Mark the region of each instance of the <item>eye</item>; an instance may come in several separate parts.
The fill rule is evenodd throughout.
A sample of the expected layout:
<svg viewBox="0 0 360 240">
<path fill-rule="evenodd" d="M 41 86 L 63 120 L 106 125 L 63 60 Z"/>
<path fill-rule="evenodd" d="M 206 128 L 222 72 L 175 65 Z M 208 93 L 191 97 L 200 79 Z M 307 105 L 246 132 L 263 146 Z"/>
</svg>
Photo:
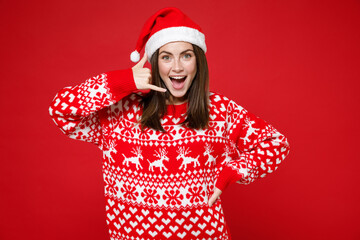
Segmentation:
<svg viewBox="0 0 360 240">
<path fill-rule="evenodd" d="M 184 55 L 185 60 L 186 59 L 191 58 L 193 56 L 191 54 L 187 53 Z"/>
<path fill-rule="evenodd" d="M 164 60 L 169 60 L 170 58 L 170 56 L 166 55 L 164 55 L 160 58 Z"/>
</svg>

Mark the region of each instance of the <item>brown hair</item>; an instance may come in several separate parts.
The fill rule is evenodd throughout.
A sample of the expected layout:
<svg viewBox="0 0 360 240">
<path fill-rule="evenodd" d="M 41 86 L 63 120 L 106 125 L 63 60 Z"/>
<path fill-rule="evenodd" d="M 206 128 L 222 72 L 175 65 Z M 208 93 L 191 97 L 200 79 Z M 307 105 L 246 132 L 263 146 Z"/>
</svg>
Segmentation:
<svg viewBox="0 0 360 240">
<path fill-rule="evenodd" d="M 192 81 L 191 85 L 186 94 L 188 100 L 188 104 L 186 120 L 180 124 L 182 124 L 193 129 L 203 129 L 208 127 L 209 119 L 209 112 L 208 108 L 209 96 L 209 75 L 207 62 L 205 54 L 201 48 L 195 45 L 193 45 L 194 52 L 196 57 L 197 71 L 193 81 Z M 166 99 L 170 99 L 170 95 L 169 91 L 164 93 L 152 90 L 146 95 L 145 95 L 140 103 L 143 107 L 143 112 L 140 121 L 142 131 L 146 127 L 152 128 L 166 133 L 160 122 L 160 118 L 166 114 L 167 107 L 166 104 Z M 152 84 L 163 88 L 167 87 L 160 77 L 158 63 L 159 49 L 158 49 L 153 55 L 150 61 L 152 68 Z"/>
</svg>

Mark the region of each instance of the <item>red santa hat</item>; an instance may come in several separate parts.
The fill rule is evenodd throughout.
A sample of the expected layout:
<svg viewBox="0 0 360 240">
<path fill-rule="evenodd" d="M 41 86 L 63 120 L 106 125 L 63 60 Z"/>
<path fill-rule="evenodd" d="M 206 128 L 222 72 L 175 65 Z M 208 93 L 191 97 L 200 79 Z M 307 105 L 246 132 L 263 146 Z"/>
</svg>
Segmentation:
<svg viewBox="0 0 360 240">
<path fill-rule="evenodd" d="M 205 36 L 199 26 L 183 13 L 179 9 L 171 7 L 162 9 L 157 12 L 146 21 L 138 39 L 136 46 L 136 50 L 131 53 L 130 57 L 131 61 L 136 62 L 140 61 L 140 50 L 145 46 L 145 51 L 147 54 L 149 60 L 158 48 L 170 42 L 183 41 L 191 43 L 200 47 L 205 53 L 206 51 Z"/>
</svg>

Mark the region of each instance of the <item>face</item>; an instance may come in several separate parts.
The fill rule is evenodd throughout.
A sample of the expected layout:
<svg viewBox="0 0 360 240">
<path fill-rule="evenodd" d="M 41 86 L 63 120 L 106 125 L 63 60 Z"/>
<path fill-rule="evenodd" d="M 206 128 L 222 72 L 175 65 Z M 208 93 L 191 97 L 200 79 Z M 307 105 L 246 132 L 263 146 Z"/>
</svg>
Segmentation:
<svg viewBox="0 0 360 240">
<path fill-rule="evenodd" d="M 171 100 L 173 104 L 178 104 L 183 103 L 186 99 L 186 94 L 196 74 L 197 69 L 196 62 L 196 57 L 193 48 L 192 44 L 186 42 L 182 42 L 171 42 L 161 47 L 159 50 L 158 64 L 160 76 L 164 82 L 168 90 L 171 94 Z"/>
</svg>

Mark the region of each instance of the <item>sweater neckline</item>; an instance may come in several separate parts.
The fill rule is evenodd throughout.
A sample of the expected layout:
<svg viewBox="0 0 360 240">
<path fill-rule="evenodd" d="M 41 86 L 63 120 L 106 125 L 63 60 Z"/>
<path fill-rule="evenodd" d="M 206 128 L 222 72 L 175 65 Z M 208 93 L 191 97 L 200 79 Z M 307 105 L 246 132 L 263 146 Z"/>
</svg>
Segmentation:
<svg viewBox="0 0 360 240">
<path fill-rule="evenodd" d="M 166 105 L 167 107 L 167 115 L 177 115 L 177 116 L 182 114 L 185 113 L 186 113 L 187 109 L 187 102 L 182 103 L 177 105 L 169 104 L 171 105 Z"/>
</svg>

